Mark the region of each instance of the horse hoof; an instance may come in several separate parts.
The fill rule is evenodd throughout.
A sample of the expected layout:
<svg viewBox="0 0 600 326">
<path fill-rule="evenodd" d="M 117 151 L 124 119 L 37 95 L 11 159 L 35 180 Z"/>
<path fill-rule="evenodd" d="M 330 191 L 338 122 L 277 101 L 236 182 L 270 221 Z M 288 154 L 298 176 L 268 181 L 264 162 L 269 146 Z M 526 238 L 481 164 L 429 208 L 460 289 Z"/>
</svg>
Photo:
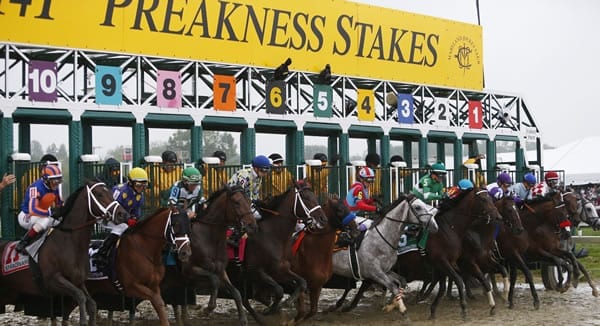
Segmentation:
<svg viewBox="0 0 600 326">
<path fill-rule="evenodd" d="M 540 306 L 540 302 L 538 301 L 534 301 L 534 308 L 535 310 L 539 310 Z"/>
<path fill-rule="evenodd" d="M 436 318 L 435 314 L 430 314 L 429 319 L 430 320 L 435 320 Z"/>
<path fill-rule="evenodd" d="M 514 304 L 512 303 L 511 302 L 508 306 L 509 309 L 514 309 Z"/>
<path fill-rule="evenodd" d="M 599 295 L 599 293 L 597 289 L 595 287 L 592 292 L 592 294 L 594 297 L 598 297 Z"/>
<path fill-rule="evenodd" d="M 496 306 L 490 308 L 490 316 L 494 316 L 495 314 L 495 307 Z"/>
</svg>

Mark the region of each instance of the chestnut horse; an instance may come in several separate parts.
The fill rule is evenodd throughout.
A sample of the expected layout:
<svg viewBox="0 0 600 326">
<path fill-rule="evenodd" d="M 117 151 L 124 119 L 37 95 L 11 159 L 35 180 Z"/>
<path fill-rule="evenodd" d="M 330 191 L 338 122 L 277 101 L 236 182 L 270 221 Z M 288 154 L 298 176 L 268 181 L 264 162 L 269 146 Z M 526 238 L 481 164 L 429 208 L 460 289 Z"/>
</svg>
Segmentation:
<svg viewBox="0 0 600 326">
<path fill-rule="evenodd" d="M 301 293 L 298 298 L 296 306 L 297 310 L 295 321 L 305 320 L 317 313 L 319 296 L 324 285 L 331 277 L 333 273 L 332 264 L 333 251 L 335 244 L 337 231 L 347 232 L 352 240 L 357 238 L 360 234 L 353 216 L 349 209 L 337 195 L 331 195 L 323 207 L 329 223 L 321 230 L 314 231 L 308 230 L 303 231 L 304 235 L 296 252 L 293 256 L 291 269 L 306 280 L 310 299 L 310 310 L 307 314 L 305 310 L 305 292 Z"/>
<path fill-rule="evenodd" d="M 88 280 L 87 284 L 92 294 L 111 294 L 118 295 L 123 294 L 128 297 L 149 300 L 157 313 L 160 321 L 161 326 L 169 326 L 164 302 L 161 296 L 160 285 L 165 273 L 165 268 L 162 258 L 162 249 L 168 244 L 175 246 L 180 262 L 186 262 L 191 255 L 190 242 L 188 236 L 190 229 L 190 221 L 186 214 L 180 212 L 176 213 L 163 207 L 150 216 L 145 218 L 129 229 L 123 234 L 116 249 L 115 263 L 116 278 L 122 287 L 122 293 L 107 280 Z"/>
<path fill-rule="evenodd" d="M 92 227 L 98 220 L 110 218 L 116 223 L 122 223 L 128 220 L 129 214 L 114 200 L 111 192 L 103 183 L 90 181 L 75 191 L 68 197 L 64 206 L 60 209 L 61 221 L 57 226 L 51 228 L 44 243 L 39 250 L 37 265 L 40 275 L 35 282 L 32 267 L 6 275 L 0 275 L 0 305 L 19 303 L 19 296 L 27 295 L 44 297 L 62 295 L 72 297 L 79 307 L 80 319 L 80 325 L 87 325 L 89 315 L 89 325 L 96 325 L 96 304 L 90 295 L 86 287 L 85 281 L 89 272 L 88 249 L 91 237 Z M 10 250 L 9 257 L 18 259 L 17 254 L 14 250 L 15 242 L 1 241 L 0 250 Z M 68 319 L 68 314 L 62 318 L 64 323 Z"/>
</svg>

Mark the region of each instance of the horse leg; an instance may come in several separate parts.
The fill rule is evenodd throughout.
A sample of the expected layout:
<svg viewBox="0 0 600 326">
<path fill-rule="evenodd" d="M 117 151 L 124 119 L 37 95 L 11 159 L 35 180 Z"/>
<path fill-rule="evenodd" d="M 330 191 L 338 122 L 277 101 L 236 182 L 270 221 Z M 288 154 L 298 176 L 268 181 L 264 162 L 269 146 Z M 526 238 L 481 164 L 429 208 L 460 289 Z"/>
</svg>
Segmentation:
<svg viewBox="0 0 600 326">
<path fill-rule="evenodd" d="M 579 280 L 580 274 L 580 267 L 579 269 L 580 264 L 578 263 L 577 259 L 571 251 L 567 250 L 561 250 L 561 256 L 570 261 L 571 265 L 573 265 L 573 270 L 574 274 L 572 280 L 571 279 L 574 288 L 577 288 Z"/>
<path fill-rule="evenodd" d="M 217 306 L 216 301 L 218 296 L 218 292 L 220 285 L 220 281 L 219 276 L 213 273 L 207 273 L 206 276 L 207 276 L 211 286 L 211 293 L 207 307 L 203 310 L 203 314 L 209 315 L 216 307 Z"/>
<path fill-rule="evenodd" d="M 240 297 L 242 298 L 242 304 L 250 314 L 257 323 L 257 324 L 261 325 L 265 325 L 265 323 L 261 316 L 259 316 L 250 303 L 249 300 L 247 293 L 248 287 L 248 285 L 245 280 L 243 284 L 244 292 L 244 296 Z M 238 309 L 238 314 L 239 312 L 239 307 Z"/>
<path fill-rule="evenodd" d="M 585 278 L 588 283 L 592 289 L 592 293 L 594 297 L 598 297 L 599 295 L 598 289 L 596 287 L 594 283 L 591 279 L 588 272 L 587 271 L 583 265 L 576 259 L 575 260 L 576 264 L 577 262 L 578 267 L 584 275 Z"/>
<path fill-rule="evenodd" d="M 540 303 L 536 288 L 534 283 L 533 278 L 531 271 L 523 259 L 521 255 L 515 254 L 513 262 L 516 263 L 518 268 L 522 271 L 525 276 L 526 281 L 528 282 L 533 299 L 534 309 L 538 310 L 540 306 Z M 511 292 L 509 292 L 509 308 L 513 308 L 514 283 L 516 282 L 516 269 L 514 265 L 511 268 L 511 273 L 514 268 L 515 272 L 514 280 L 512 274 L 511 275 Z"/>
<path fill-rule="evenodd" d="M 453 282 L 451 278 L 448 278 L 447 280 L 446 297 L 448 299 L 453 299 L 452 294 Z"/>
<path fill-rule="evenodd" d="M 97 306 L 95 300 L 92 298 L 84 283 L 81 288 L 83 292 L 86 296 L 86 306 L 89 317 L 89 322 L 90 326 L 96 326 Z M 67 315 L 63 314 L 63 324 L 66 320 L 68 322 L 69 317 L 69 313 L 65 314 Z"/>
<path fill-rule="evenodd" d="M 111 310 L 109 310 L 107 314 L 107 324 L 105 325 L 110 326 L 114 325 L 113 324 L 113 318 L 114 312 Z"/>
<path fill-rule="evenodd" d="M 341 312 L 348 312 L 355 308 L 360 300 L 363 296 L 364 292 L 373 284 L 373 282 L 369 280 L 363 280 L 360 287 L 358 291 L 349 305 L 344 307 Z"/>
<path fill-rule="evenodd" d="M 464 282 L 460 275 L 456 271 L 448 261 L 445 262 L 445 267 L 450 278 L 453 278 L 454 282 L 456 285 L 458 290 L 460 302 L 461 309 L 461 313 L 463 320 L 466 320 L 467 314 L 466 308 L 467 304 L 465 299 Z"/>
<path fill-rule="evenodd" d="M 55 277 L 54 282 L 51 282 L 52 288 L 56 290 L 60 293 L 64 293 L 74 298 L 77 302 L 79 306 L 80 318 L 80 325 L 88 325 L 88 319 L 86 302 L 87 300 L 86 294 L 80 289 L 74 285 L 60 274 Z"/>
<path fill-rule="evenodd" d="M 563 293 L 567 291 L 570 285 L 568 282 L 563 286 L 564 277 L 560 271 L 561 267 L 565 267 L 570 275 L 573 273 L 572 266 L 565 261 L 558 257 L 544 250 L 539 250 L 537 253 L 554 263 L 557 267 L 559 269 L 557 273 L 558 280 L 559 282 L 557 291 Z"/>
<path fill-rule="evenodd" d="M 336 311 L 336 310 L 342 306 L 347 296 L 351 289 L 349 285 L 348 287 L 345 288 L 344 292 L 341 297 L 337 300 L 335 304 L 329 307 L 327 311 L 330 312 Z"/>
<path fill-rule="evenodd" d="M 169 322 L 167 316 L 166 310 L 166 306 L 161 296 L 160 291 L 159 285 L 157 283 L 152 289 L 140 283 L 134 283 L 129 291 L 131 294 L 131 296 L 138 297 L 144 299 L 150 300 L 150 301 L 158 316 L 161 326 L 169 326 Z"/>
<path fill-rule="evenodd" d="M 300 321 L 305 318 L 306 314 L 305 305 L 305 292 L 301 292 L 296 301 L 296 310 L 297 312 L 295 317 L 294 318 L 294 322 L 296 323 Z"/>
<path fill-rule="evenodd" d="M 444 294 L 446 290 L 446 277 L 441 277 L 438 281 L 439 287 L 438 292 L 435 297 L 430 307 L 430 319 L 433 320 L 436 318 L 436 313 L 437 305 L 438 305 L 441 298 Z"/>
<path fill-rule="evenodd" d="M 221 273 L 221 282 L 229 292 L 235 303 L 238 313 L 238 320 L 240 324 L 244 326 L 248 324 L 248 321 L 244 310 L 242 306 L 242 300 L 241 295 L 239 291 L 231 282 L 225 270 Z"/>
<path fill-rule="evenodd" d="M 263 311 L 263 314 L 266 315 L 277 313 L 280 309 L 280 303 L 284 293 L 282 287 L 271 277 L 262 269 L 258 271 L 258 275 L 261 280 L 273 289 L 274 294 L 275 298 L 273 303 Z"/>
<path fill-rule="evenodd" d="M 305 279 L 290 270 L 288 270 L 288 275 L 295 281 L 297 285 L 293 292 L 292 293 L 289 298 L 290 302 L 296 301 L 300 295 L 302 293 L 306 292 L 307 288 L 307 283 Z M 275 303 L 279 304 L 279 301 Z"/>
<path fill-rule="evenodd" d="M 490 315 L 495 315 L 495 302 L 490 284 L 483 274 L 480 268 L 473 260 L 468 263 L 471 265 L 470 268 L 472 272 L 474 277 L 478 280 L 485 289 L 488 300 L 488 304 L 490 308 Z"/>
<path fill-rule="evenodd" d="M 318 303 L 321 291 L 325 282 L 322 282 L 318 285 L 316 285 L 312 287 L 309 291 L 310 303 L 310 310 L 307 315 L 304 316 L 304 320 L 305 320 L 315 315 L 318 311 Z"/>
</svg>

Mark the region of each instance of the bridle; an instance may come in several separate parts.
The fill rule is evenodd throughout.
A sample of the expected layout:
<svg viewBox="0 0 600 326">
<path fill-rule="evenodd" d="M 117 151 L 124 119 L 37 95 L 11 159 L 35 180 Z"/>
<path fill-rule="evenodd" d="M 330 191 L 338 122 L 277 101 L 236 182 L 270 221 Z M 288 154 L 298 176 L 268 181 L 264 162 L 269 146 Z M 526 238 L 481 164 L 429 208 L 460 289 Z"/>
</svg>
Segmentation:
<svg viewBox="0 0 600 326">
<path fill-rule="evenodd" d="M 87 185 L 86 188 L 88 200 L 88 212 L 94 217 L 96 221 L 103 219 L 107 219 L 113 221 L 115 216 L 116 216 L 116 212 L 120 205 L 115 199 L 105 207 L 101 204 L 93 193 L 93 189 L 99 186 L 105 186 L 105 183 L 98 182 L 91 186 Z M 96 215 L 93 210 L 92 203 L 94 203 L 96 208 L 101 211 L 101 215 Z"/>
<path fill-rule="evenodd" d="M 304 219 L 296 214 L 299 204 L 304 212 L 306 221 L 309 222 L 306 224 L 312 224 L 312 222 L 316 222 L 317 228 L 323 228 L 317 220 L 311 214 L 317 210 L 321 209 L 321 205 L 318 204 L 311 208 L 306 205 L 302 196 L 302 192 L 306 189 L 310 188 L 303 185 L 301 190 L 297 184 L 294 189 L 295 193 L 293 209 L 294 215 L 298 220 Z"/>
<path fill-rule="evenodd" d="M 433 215 L 431 214 L 429 210 L 424 210 L 427 212 L 419 214 L 414 208 L 413 204 L 417 197 L 411 199 L 405 198 L 404 200 L 407 204 L 409 208 L 407 211 L 407 213 L 410 211 L 420 222 L 422 216 L 429 216 L 425 228 L 429 228 L 430 223 L 433 219 Z M 406 217 L 408 214 L 404 214 L 403 217 L 405 219 L 395 219 L 386 215 L 388 214 L 386 213 L 383 218 L 397 223 L 402 223 L 402 225 L 420 225 L 423 223 L 415 223 L 406 221 Z M 398 250 L 398 246 L 390 243 L 381 232 L 378 227 L 379 223 L 376 223 L 373 227 L 382 240 L 391 248 L 394 250 Z"/>
<path fill-rule="evenodd" d="M 185 234 L 182 236 L 176 236 L 173 229 L 171 215 L 172 217 L 173 212 L 169 210 L 169 215 L 167 220 L 165 226 L 163 234 L 165 239 L 169 243 L 176 247 L 175 248 L 176 252 L 179 252 L 185 245 L 191 243 L 187 234 Z M 177 246 L 177 241 L 181 241 L 181 245 Z"/>
</svg>

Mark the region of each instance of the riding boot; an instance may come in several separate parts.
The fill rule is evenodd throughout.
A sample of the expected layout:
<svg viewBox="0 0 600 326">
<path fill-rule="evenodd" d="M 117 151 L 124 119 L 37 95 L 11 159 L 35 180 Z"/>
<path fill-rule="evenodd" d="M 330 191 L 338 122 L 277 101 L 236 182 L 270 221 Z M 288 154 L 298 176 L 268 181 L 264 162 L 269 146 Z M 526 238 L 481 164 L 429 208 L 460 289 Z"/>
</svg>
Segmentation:
<svg viewBox="0 0 600 326">
<path fill-rule="evenodd" d="M 26 255 L 28 254 L 26 250 L 25 250 L 27 246 L 28 246 L 37 238 L 38 232 L 37 232 L 32 228 L 27 231 L 15 248 L 16 251 L 21 254 Z"/>
<path fill-rule="evenodd" d="M 231 235 L 228 237 L 227 242 L 230 245 L 234 247 L 239 247 L 239 242 L 241 238 L 242 235 L 240 230 L 238 228 L 234 228 L 232 231 Z"/>
<path fill-rule="evenodd" d="M 108 257 L 111 250 L 114 246 L 119 238 L 119 236 L 111 233 L 107 237 L 104 241 L 102 245 L 98 250 L 93 256 L 93 257 L 96 262 L 96 266 L 100 269 L 102 269 L 108 265 Z"/>
</svg>

